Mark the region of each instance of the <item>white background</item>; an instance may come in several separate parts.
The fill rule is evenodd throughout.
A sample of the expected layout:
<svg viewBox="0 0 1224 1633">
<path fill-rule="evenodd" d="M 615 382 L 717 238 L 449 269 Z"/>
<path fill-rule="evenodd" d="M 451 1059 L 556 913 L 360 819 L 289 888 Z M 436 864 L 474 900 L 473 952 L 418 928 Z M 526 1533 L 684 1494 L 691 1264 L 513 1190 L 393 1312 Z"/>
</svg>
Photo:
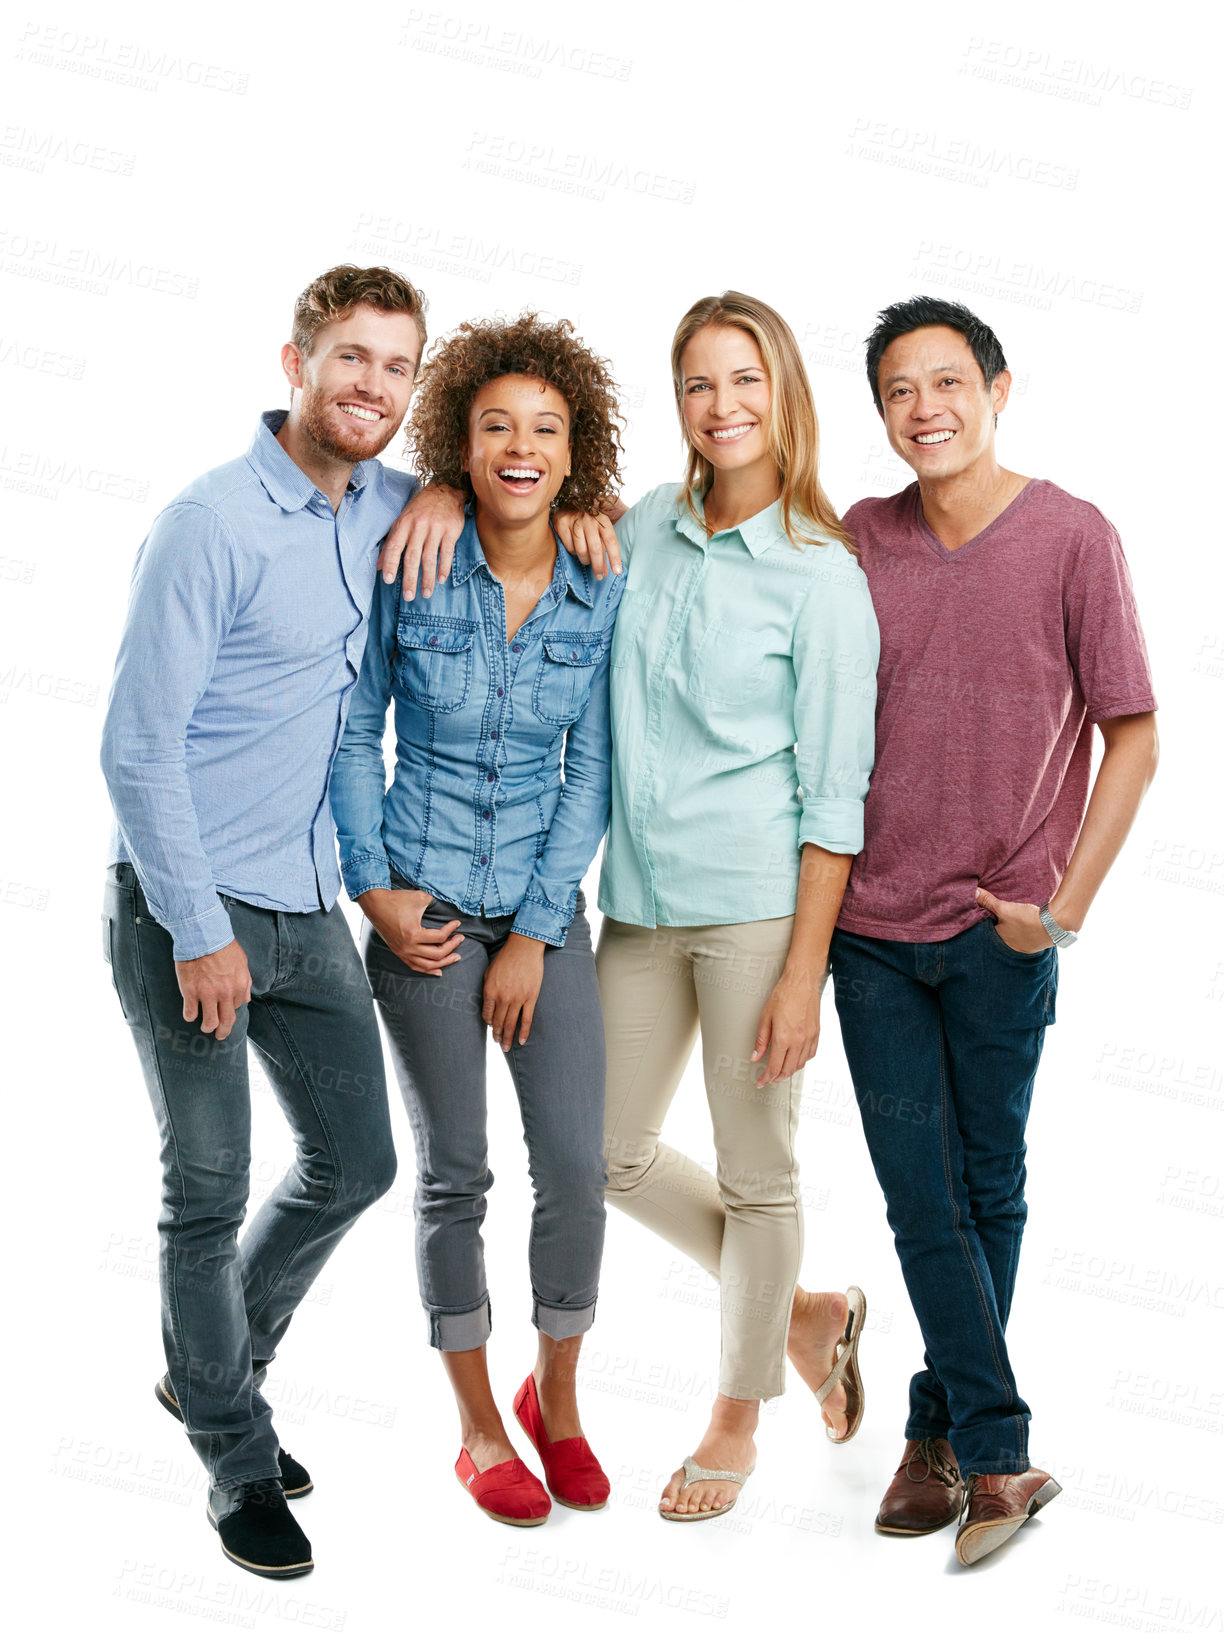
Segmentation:
<svg viewBox="0 0 1224 1633">
<path fill-rule="evenodd" d="M 4 925 L 9 1349 L 5 1487 L 28 1531 L 5 1591 L 42 1621 L 95 1628 L 481 1626 L 640 1626 L 900 1618 L 922 1630 L 971 1616 L 1001 1626 L 1221 1627 L 1211 1570 L 1221 1546 L 1221 1154 L 1219 717 L 1224 685 L 1213 372 L 1220 344 L 1217 270 L 1210 250 L 1219 62 L 1192 6 L 891 6 L 806 12 L 762 4 L 389 8 L 31 4 L 3 23 L 3 533 Z M 270 1586 L 227 1565 L 203 1516 L 203 1474 L 151 1391 L 161 1366 L 155 1285 L 156 1141 L 145 1092 L 99 951 L 98 914 L 109 813 L 96 750 L 133 555 L 156 510 L 195 474 L 243 450 L 260 411 L 286 400 L 277 360 L 297 290 L 337 261 L 390 262 L 425 288 L 434 335 L 467 316 L 532 307 L 567 317 L 615 366 L 628 406 L 628 498 L 680 473 L 666 353 L 676 320 L 697 296 L 736 286 L 774 303 L 800 336 L 823 420 L 825 482 L 839 508 L 909 480 L 887 449 L 861 369 L 861 344 L 880 305 L 922 290 L 965 299 L 997 328 L 1018 381 L 999 433 L 1003 461 L 1099 503 L 1126 544 L 1156 670 L 1164 763 L 1131 839 L 1064 970 L 1031 1120 L 1028 1233 L 1009 1341 L 1033 1416 L 1033 1459 L 1061 1479 L 1064 1496 L 1006 1550 L 967 1574 L 951 1562 L 951 1531 L 911 1543 L 874 1536 L 870 1522 L 901 1447 L 906 1380 L 920 1353 L 848 1083 L 830 998 L 801 1123 L 808 1226 L 805 1284 L 867 1289 L 867 1420 L 853 1445 L 834 1450 L 800 1385 L 764 1415 L 757 1474 L 727 1520 L 681 1529 L 654 1517 L 659 1482 L 698 1441 L 713 1387 L 718 1325 L 713 1284 L 620 1216 L 611 1217 L 599 1319 L 586 1348 L 584 1420 L 616 1486 L 610 1508 L 519 1533 L 483 1519 L 455 1484 L 456 1422 L 417 1300 L 411 1249 L 411 1141 L 396 1098 L 401 1180 L 331 1262 L 284 1344 L 273 1387 L 283 1439 L 312 1469 L 319 1489 L 299 1510 L 319 1562 L 310 1578 Z M 528 1182 L 509 1081 L 496 1064 L 489 1267 L 498 1322 L 490 1357 L 505 1412 L 533 1354 L 525 1264 Z M 288 1142 L 269 1092 L 257 1084 L 257 1193 L 279 1172 Z M 672 1138 L 711 1158 L 701 1085 L 690 1071 L 673 1114 Z"/>
</svg>

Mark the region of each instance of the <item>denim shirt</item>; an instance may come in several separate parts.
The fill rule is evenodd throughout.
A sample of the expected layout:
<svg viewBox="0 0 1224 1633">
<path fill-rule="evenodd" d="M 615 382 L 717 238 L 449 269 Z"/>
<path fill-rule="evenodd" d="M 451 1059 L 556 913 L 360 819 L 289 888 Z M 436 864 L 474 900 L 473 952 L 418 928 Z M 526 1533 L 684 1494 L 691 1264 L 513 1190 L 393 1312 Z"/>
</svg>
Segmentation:
<svg viewBox="0 0 1224 1633">
<path fill-rule="evenodd" d="M 599 582 L 558 545 L 552 581 L 511 641 L 507 641 L 504 587 L 490 572 L 470 513 L 455 552 L 451 573 L 427 601 L 403 602 L 398 582 L 377 587 L 365 657 L 333 772 L 331 794 L 344 885 L 353 899 L 372 888 L 389 888 L 391 866 L 414 886 L 468 913 L 514 916 L 515 931 L 553 945 L 563 945 L 581 882 L 607 825 L 610 795 L 609 653 L 623 582 L 617 575 Z M 394 702 L 396 769 L 387 791 L 382 747 L 388 704 Z"/>
<path fill-rule="evenodd" d="M 259 907 L 303 914 L 332 906 L 340 886 L 327 793 L 332 763 L 361 665 L 379 542 L 418 484 L 372 459 L 356 465 L 337 511 L 276 440 L 286 411 L 264 413 L 246 455 L 196 478 L 155 520 L 137 557 L 103 736 L 102 761 L 116 818 L 108 860 L 133 864 L 155 919 L 173 936 L 175 959 L 190 960 L 217 950 L 234 939 L 220 892 Z"/>
</svg>

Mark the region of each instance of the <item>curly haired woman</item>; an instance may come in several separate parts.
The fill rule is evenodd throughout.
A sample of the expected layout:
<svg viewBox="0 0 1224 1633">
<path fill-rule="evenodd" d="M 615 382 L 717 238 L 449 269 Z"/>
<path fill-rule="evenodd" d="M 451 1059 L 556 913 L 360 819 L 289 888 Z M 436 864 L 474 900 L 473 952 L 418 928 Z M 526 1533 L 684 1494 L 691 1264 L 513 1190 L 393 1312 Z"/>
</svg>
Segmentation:
<svg viewBox="0 0 1224 1633">
<path fill-rule="evenodd" d="M 512 323 L 466 323 L 436 350 L 420 377 L 410 439 L 418 472 L 467 493 L 467 514 L 450 575 L 426 604 L 401 601 L 398 584 L 379 583 L 363 667 L 334 769 L 331 793 L 346 888 L 366 914 L 365 965 L 387 1030 L 417 1149 L 417 1256 L 422 1300 L 457 1401 L 463 1442 L 455 1472 L 486 1514 L 514 1525 L 541 1524 L 551 1508 L 547 1491 L 516 1455 L 490 1388 L 485 1347 L 492 1327 L 480 1232 L 492 1177 L 487 1165 L 485 1057 L 488 1029 L 504 1053 L 520 1105 L 534 1193 L 529 1259 L 539 1349 L 535 1367 L 515 1396 L 515 1415 L 539 1452 L 552 1495 L 572 1508 L 602 1508 L 610 1486 L 582 1433 L 574 1389 L 579 1347 L 593 1319 L 604 1232 L 604 1038 L 591 940 L 579 886 L 608 821 L 610 794 L 609 649 L 623 581 L 602 581 L 558 546 L 549 518 L 554 507 L 597 512 L 617 491 L 620 444 L 613 381 L 565 321 L 549 324 L 528 312 Z M 389 704 L 394 704 L 397 764 L 387 792 L 381 746 Z"/>
</svg>

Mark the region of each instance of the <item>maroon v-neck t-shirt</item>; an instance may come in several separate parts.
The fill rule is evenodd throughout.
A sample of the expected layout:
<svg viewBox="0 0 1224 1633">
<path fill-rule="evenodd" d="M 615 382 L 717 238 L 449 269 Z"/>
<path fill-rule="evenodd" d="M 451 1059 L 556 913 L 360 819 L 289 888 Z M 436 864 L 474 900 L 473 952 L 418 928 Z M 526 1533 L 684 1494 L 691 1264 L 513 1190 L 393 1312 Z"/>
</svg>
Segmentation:
<svg viewBox="0 0 1224 1633">
<path fill-rule="evenodd" d="M 860 547 L 881 635 L 877 698 L 875 767 L 865 808 L 865 840 L 851 873 L 838 927 L 854 934 L 907 942 L 947 940 L 986 916 L 973 897 L 979 885 L 1006 901 L 1045 904 L 1060 884 L 1082 823 L 1090 777 L 1093 722 L 1156 709 L 1150 670 L 1126 561 L 1116 531 L 1096 508 L 1046 480 L 1033 479 L 989 527 L 955 550 L 945 547 L 925 521 L 916 482 L 897 495 L 857 502 L 844 518 Z"/>
</svg>

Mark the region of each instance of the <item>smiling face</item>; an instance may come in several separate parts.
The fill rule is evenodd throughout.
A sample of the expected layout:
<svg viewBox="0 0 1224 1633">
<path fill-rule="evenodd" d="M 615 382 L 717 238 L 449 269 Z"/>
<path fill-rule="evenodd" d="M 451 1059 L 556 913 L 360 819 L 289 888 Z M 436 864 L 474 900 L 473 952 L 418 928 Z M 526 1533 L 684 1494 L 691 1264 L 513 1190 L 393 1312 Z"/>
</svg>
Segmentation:
<svg viewBox="0 0 1224 1633">
<path fill-rule="evenodd" d="M 763 460 L 773 464 L 767 436 L 771 397 L 770 384 L 758 344 L 751 334 L 737 327 L 710 324 L 696 333 L 684 348 L 680 360 L 680 402 L 685 429 L 692 444 L 717 470 L 742 470 Z"/>
<path fill-rule="evenodd" d="M 547 514 L 571 469 L 570 414 L 565 397 L 554 387 L 534 376 L 513 374 L 488 382 L 478 391 L 470 407 L 462 460 L 479 508 L 507 522 L 525 522 Z"/>
<path fill-rule="evenodd" d="M 988 387 L 965 337 L 951 328 L 940 325 L 919 328 L 892 341 L 879 359 L 878 383 L 889 444 L 922 480 L 940 481 L 966 472 L 981 459 L 994 459 L 994 415 L 1006 404 L 1011 376 L 1004 369 Z"/>
<path fill-rule="evenodd" d="M 359 305 L 346 315 L 318 329 L 311 351 L 305 356 L 290 342 L 281 355 L 289 383 L 302 394 L 296 408 L 302 429 L 324 455 L 352 464 L 376 456 L 389 444 L 405 416 L 423 345 L 414 316 Z"/>
</svg>

